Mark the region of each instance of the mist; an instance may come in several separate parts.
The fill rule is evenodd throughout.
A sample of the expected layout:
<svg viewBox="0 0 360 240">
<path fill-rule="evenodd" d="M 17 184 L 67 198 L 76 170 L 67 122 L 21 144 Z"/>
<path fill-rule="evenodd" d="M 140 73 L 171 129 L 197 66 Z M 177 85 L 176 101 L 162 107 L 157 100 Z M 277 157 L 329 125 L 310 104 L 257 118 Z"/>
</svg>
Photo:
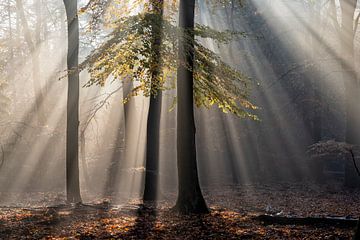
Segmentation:
<svg viewBox="0 0 360 240">
<path fill-rule="evenodd" d="M 51 0 L 7 0 L 0 4 L 0 129 L 0 207 L 47 207 L 67 203 L 66 147 L 68 82 L 71 71 L 79 71 L 79 112 L 77 160 L 79 165 L 79 186 L 82 203 L 89 204 L 109 203 L 118 208 L 142 202 L 147 171 L 155 171 L 158 187 L 154 190 L 162 207 L 175 203 L 180 181 L 177 130 L 179 126 L 179 98 L 176 87 L 176 65 L 181 63 L 175 50 L 181 42 L 174 44 L 172 51 L 156 55 L 162 61 L 158 70 L 144 70 L 147 66 L 135 65 L 126 76 L 121 75 L 121 64 L 131 58 L 126 55 L 120 56 L 103 48 L 110 40 L 114 50 L 119 44 L 124 44 L 133 33 L 126 32 L 123 41 L 111 39 L 113 32 L 120 20 L 147 11 L 147 1 L 130 1 L 121 3 L 78 0 L 79 40 L 79 69 L 67 69 L 68 39 L 72 38 L 63 2 Z M 360 109 L 357 101 L 359 94 L 359 3 L 353 7 L 348 1 L 266 0 L 246 0 L 242 1 L 196 1 L 195 14 L 195 26 L 208 26 L 209 37 L 195 36 L 195 42 L 211 50 L 225 65 L 249 78 L 245 85 L 249 90 L 243 97 L 256 107 L 248 110 L 254 118 L 237 116 L 217 102 L 201 107 L 194 106 L 196 159 L 199 184 L 211 210 L 222 205 L 215 200 L 221 197 L 238 194 L 255 202 L 260 201 L 264 185 L 277 192 L 278 187 L 338 192 L 356 198 L 360 181 L 358 176 L 360 129 Z M 158 142 L 158 168 L 146 169 L 147 138 L 152 97 L 160 99 Z M 178 1 L 165 1 L 161 17 L 175 27 L 179 22 Z M 144 78 L 150 76 L 156 79 L 151 71 L 163 74 L 156 94 L 147 89 L 155 86 Z M 164 40 L 154 44 L 169 47 L 172 43 L 166 34 L 161 35 Z M 219 42 L 215 38 L 231 32 L 231 40 Z M 143 61 L 142 53 L 148 50 L 140 46 L 137 61 Z M 209 68 L 208 76 L 215 76 L 219 70 Z M 143 40 L 134 34 L 132 46 Z M 108 58 L 112 68 L 102 64 Z M 161 31 L 167 31 L 170 27 L 160 25 Z M 144 79 L 132 77 L 137 71 Z M 263 199 L 262 207 L 272 206 Z M 358 210 L 351 209 L 355 215 Z"/>
</svg>

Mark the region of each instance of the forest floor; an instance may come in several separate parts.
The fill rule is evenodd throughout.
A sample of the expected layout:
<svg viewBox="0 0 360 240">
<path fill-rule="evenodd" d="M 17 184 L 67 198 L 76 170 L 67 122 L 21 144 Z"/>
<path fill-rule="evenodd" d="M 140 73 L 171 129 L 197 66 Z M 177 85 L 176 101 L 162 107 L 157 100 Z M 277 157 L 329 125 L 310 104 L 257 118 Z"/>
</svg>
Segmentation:
<svg viewBox="0 0 360 240">
<path fill-rule="evenodd" d="M 125 205 L 111 205 L 106 202 L 93 203 L 79 206 L 58 205 L 51 207 L 39 206 L 29 202 L 29 207 L 0 207 L 0 239 L 350 239 L 353 233 L 353 227 L 324 224 L 316 225 L 284 225 L 274 224 L 266 225 L 254 217 L 264 214 L 272 214 L 277 216 L 306 217 L 329 217 L 340 216 L 350 218 L 357 218 L 360 214 L 358 203 L 360 196 L 360 191 L 354 191 L 337 188 L 332 185 L 324 186 L 289 184 L 277 184 L 265 185 L 252 185 L 212 187 L 211 189 L 204 189 L 204 195 L 211 210 L 211 214 L 201 215 L 180 216 L 170 210 L 175 198 L 175 194 L 169 195 L 155 207 L 141 205 L 139 201 L 135 200 Z M 26 198 L 18 196 L 17 201 L 28 199 L 32 199 L 30 193 Z"/>
</svg>

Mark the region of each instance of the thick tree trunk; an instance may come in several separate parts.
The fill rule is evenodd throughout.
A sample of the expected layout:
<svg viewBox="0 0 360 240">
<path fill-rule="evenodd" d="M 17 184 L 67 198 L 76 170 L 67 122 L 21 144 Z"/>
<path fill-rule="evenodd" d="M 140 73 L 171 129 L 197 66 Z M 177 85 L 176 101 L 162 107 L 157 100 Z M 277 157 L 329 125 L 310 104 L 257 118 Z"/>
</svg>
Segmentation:
<svg viewBox="0 0 360 240">
<path fill-rule="evenodd" d="M 146 151 L 146 164 L 145 181 L 145 185 L 143 199 L 145 201 L 157 201 L 159 166 L 159 155 L 160 125 L 162 94 L 160 93 L 156 96 L 151 96 L 150 101 L 149 112 L 147 124 Z"/>
<path fill-rule="evenodd" d="M 183 214 L 198 213 L 207 213 L 208 210 L 200 188 L 198 177 L 196 153 L 195 134 L 194 109 L 193 96 L 193 77 L 194 55 L 194 43 L 188 41 L 194 41 L 194 36 L 193 32 L 194 26 L 194 20 L 195 0 L 180 0 L 179 24 L 183 32 L 179 39 L 179 65 L 177 75 L 177 95 L 178 99 L 177 112 L 177 155 L 178 177 L 178 196 L 175 208 L 178 212 Z"/>
<path fill-rule="evenodd" d="M 66 183 L 67 201 L 70 203 L 76 203 L 81 202 L 80 190 L 79 175 L 78 145 L 79 111 L 79 75 L 78 64 L 79 42 L 79 25 L 77 11 L 77 0 L 64 0 L 64 3 L 66 11 L 68 27 L 68 52 L 67 56 L 68 76 L 68 89 L 67 112 L 66 148 Z"/>
<path fill-rule="evenodd" d="M 146 160 L 145 185 L 143 199 L 145 201 L 157 201 L 159 170 L 159 157 L 160 125 L 161 114 L 162 98 L 162 94 L 159 89 L 156 94 L 151 90 L 148 118 L 147 122 L 146 153 Z M 160 76 L 161 66 L 161 62 L 160 60 L 161 56 L 160 49 L 162 41 L 161 35 L 162 33 L 163 1 L 152 0 L 151 3 L 153 13 L 159 16 L 160 22 L 155 22 L 152 29 L 152 47 L 153 55 L 151 61 L 156 67 L 152 70 L 151 78 L 152 90 L 157 90 L 155 87 Z"/>
</svg>

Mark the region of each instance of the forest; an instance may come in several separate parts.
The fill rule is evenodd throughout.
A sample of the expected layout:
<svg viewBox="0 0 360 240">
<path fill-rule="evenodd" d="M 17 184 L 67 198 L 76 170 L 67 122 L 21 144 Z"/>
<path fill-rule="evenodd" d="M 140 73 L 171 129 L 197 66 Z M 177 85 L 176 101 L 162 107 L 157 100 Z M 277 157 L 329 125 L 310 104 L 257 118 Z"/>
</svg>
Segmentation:
<svg viewBox="0 0 360 240">
<path fill-rule="evenodd" d="M 353 0 L 56 0 L 1 0 L 0 5 L 0 239 L 276 239 L 360 239 L 360 79 L 360 1 Z"/>
</svg>

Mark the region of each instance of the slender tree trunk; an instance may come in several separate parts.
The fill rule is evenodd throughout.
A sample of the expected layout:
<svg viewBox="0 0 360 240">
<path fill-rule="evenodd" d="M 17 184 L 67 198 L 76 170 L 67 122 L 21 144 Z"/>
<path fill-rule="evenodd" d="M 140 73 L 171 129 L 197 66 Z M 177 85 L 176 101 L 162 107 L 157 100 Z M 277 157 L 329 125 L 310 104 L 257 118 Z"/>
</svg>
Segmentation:
<svg viewBox="0 0 360 240">
<path fill-rule="evenodd" d="M 83 174 L 85 182 L 84 184 L 87 188 L 88 191 L 91 185 L 90 178 L 89 179 L 88 164 L 86 158 L 86 146 L 85 133 L 83 132 L 81 132 L 80 137 L 80 157 L 82 165 L 83 170 Z"/>
<path fill-rule="evenodd" d="M 10 50 L 10 60 L 12 61 L 14 57 L 14 53 L 13 40 L 13 35 L 11 14 L 11 4 L 10 0 L 8 0 L 7 3 L 8 19 L 9 34 Z"/>
<path fill-rule="evenodd" d="M 159 18 L 159 22 L 155 22 L 152 27 L 152 46 L 153 55 L 151 61 L 153 66 L 157 66 L 153 70 L 151 74 L 152 80 L 151 78 L 152 89 L 150 97 L 150 101 L 147 125 L 146 150 L 146 161 L 145 184 L 143 199 L 145 201 L 156 201 L 158 192 L 159 158 L 160 124 L 161 115 L 162 95 L 160 90 L 155 87 L 156 86 L 160 76 L 161 66 L 161 55 L 160 51 L 162 40 L 161 34 L 162 34 L 163 1 L 163 0 L 162 1 L 151 0 L 152 10 L 153 14 L 156 14 Z"/>
<path fill-rule="evenodd" d="M 119 166 L 120 171 L 123 169 L 127 169 L 135 167 L 134 165 L 137 161 L 138 144 L 139 140 L 138 134 L 140 134 L 141 119 L 139 118 L 140 114 L 138 114 L 136 106 L 136 99 L 132 96 L 124 106 L 124 130 L 125 134 L 124 139 L 124 150 L 122 156 L 122 160 L 121 164 L 117 162 L 115 165 Z M 135 172 L 122 172 L 120 179 L 124 179 L 123 175 L 127 176 L 128 181 L 122 182 L 117 183 L 120 190 L 125 188 L 129 190 L 131 195 L 133 191 L 133 186 L 130 190 L 127 185 L 129 182 L 133 181 Z M 133 82 L 123 81 L 123 96 L 124 98 L 131 94 L 133 87 Z"/>
<path fill-rule="evenodd" d="M 130 148 L 129 144 L 131 141 L 131 134 L 132 132 L 130 128 L 131 124 L 130 125 L 131 121 L 135 121 L 136 119 L 134 116 L 133 111 L 136 111 L 135 107 L 135 101 L 132 96 L 129 101 L 125 104 L 124 105 L 124 130 L 125 134 L 124 139 L 124 150 L 123 159 L 127 161 L 128 159 L 132 157 L 131 149 Z M 133 82 L 129 82 L 123 81 L 123 98 L 125 99 L 131 92 L 133 88 Z M 134 119 L 131 118 L 134 117 Z"/>
<path fill-rule="evenodd" d="M 345 78 L 346 104 L 346 112 L 347 116 L 346 123 L 346 141 L 351 144 L 355 144 L 357 142 L 355 129 L 357 128 L 353 117 L 356 113 L 356 100 L 357 81 L 355 69 L 354 58 L 354 32 L 353 28 L 354 22 L 354 17 L 356 6 L 357 0 L 341 0 L 342 20 L 341 34 L 342 58 L 342 67 Z"/>
<path fill-rule="evenodd" d="M 78 64 L 79 42 L 79 25 L 77 11 L 77 0 L 63 0 L 65 5 L 68 27 L 68 52 L 67 57 L 68 79 L 67 121 L 66 140 L 66 183 L 67 201 L 70 203 L 76 203 L 81 202 L 79 176 L 78 144 L 79 112 L 79 75 Z"/>
<path fill-rule="evenodd" d="M 25 13 L 22 0 L 16 0 L 16 5 L 21 21 L 23 27 L 25 40 L 29 48 L 32 60 L 32 64 L 33 66 L 32 71 L 33 85 L 35 96 L 35 111 L 37 115 L 38 119 L 38 124 L 42 127 L 45 123 L 45 118 L 44 114 L 42 110 L 43 98 L 43 94 L 41 88 L 40 80 L 39 75 L 40 70 L 38 53 L 36 41 L 34 44 L 31 34 L 25 15 Z M 39 19 L 36 20 L 39 21 Z"/>
<path fill-rule="evenodd" d="M 10 58 L 9 63 L 12 64 L 7 66 L 8 70 L 7 72 L 8 72 L 7 78 L 9 83 L 11 84 L 12 95 L 12 99 L 17 99 L 16 96 L 16 87 L 13 80 L 14 80 L 14 71 L 12 66 L 14 63 L 14 59 L 15 53 L 14 49 L 16 46 L 16 41 L 14 45 L 15 38 L 14 37 L 14 36 L 12 20 L 12 14 L 11 16 L 12 10 L 12 4 L 10 0 L 7 1 L 8 21 L 9 34 L 10 52 Z M 17 18 L 16 21 L 18 21 Z"/>
<path fill-rule="evenodd" d="M 320 77 L 316 80 L 316 75 L 312 74 L 313 96 L 314 102 L 313 106 L 315 106 L 315 110 L 313 114 L 312 135 L 312 143 L 318 142 L 322 140 L 322 110 L 323 106 L 322 99 L 322 90 L 323 86 L 322 82 L 322 78 Z M 312 49 L 311 56 L 311 60 L 315 66 L 311 69 L 315 72 L 320 72 L 319 69 L 318 62 L 316 58 L 320 55 L 318 50 L 321 44 L 315 36 L 311 36 L 311 45 Z M 311 10 L 311 19 L 313 23 L 317 23 L 321 24 L 319 4 L 315 4 Z"/>
<path fill-rule="evenodd" d="M 65 22 L 66 21 L 62 20 L 66 18 L 66 13 L 63 8 L 62 10 L 61 8 L 60 13 L 61 19 L 60 23 L 60 27 L 59 38 L 62 39 L 63 35 L 63 34 L 66 30 L 66 27 Z"/>
<path fill-rule="evenodd" d="M 194 55 L 194 22 L 195 0 L 180 0 L 179 24 L 182 29 L 182 34 L 179 39 L 179 65 L 177 75 L 177 95 L 178 99 L 177 114 L 177 155 L 178 177 L 178 196 L 175 208 L 178 212 L 183 214 L 198 213 L 207 213 L 208 209 L 204 200 L 199 183 L 198 175 L 196 154 L 195 133 L 194 108 L 193 97 L 193 77 Z"/>
<path fill-rule="evenodd" d="M 119 172 L 121 156 L 119 149 L 123 142 L 123 139 L 122 130 L 120 126 L 115 130 L 117 131 L 117 135 L 115 139 L 114 140 L 114 145 L 115 149 L 114 149 L 112 154 L 108 171 L 108 175 L 106 181 L 104 194 L 112 198 L 113 197 L 115 196 L 117 191 L 116 187 L 118 186 L 117 183 Z"/>
<path fill-rule="evenodd" d="M 225 141 L 228 159 L 228 163 L 229 163 L 232 180 L 232 184 L 238 185 L 240 182 L 239 175 L 238 177 L 239 171 L 238 161 L 233 144 L 231 133 L 228 126 L 229 122 L 222 112 L 218 113 L 221 114 L 220 118 L 222 129 L 224 133 L 225 137 Z"/>
<path fill-rule="evenodd" d="M 235 6 L 235 0 L 231 0 L 231 6 L 230 17 L 231 21 L 230 26 L 231 24 L 231 30 L 234 31 L 235 31 L 234 20 L 235 22 L 234 18 Z"/>
<path fill-rule="evenodd" d="M 123 156 L 124 144 L 123 138 L 124 136 L 124 129 L 120 111 L 118 111 L 118 107 L 117 105 L 121 103 L 122 99 L 121 94 L 116 94 L 114 100 L 116 105 L 111 110 L 109 124 L 113 124 L 114 119 L 118 119 L 118 124 L 115 129 L 116 129 L 115 137 L 111 135 L 110 131 L 114 131 L 114 129 L 110 129 L 105 132 L 105 136 L 110 135 L 109 144 L 114 144 L 114 148 L 113 152 L 111 156 L 110 164 L 107 173 L 105 186 L 105 190 L 104 194 L 112 198 L 116 196 L 117 188 L 118 184 L 117 183 L 118 179 L 121 160 Z"/>
</svg>

